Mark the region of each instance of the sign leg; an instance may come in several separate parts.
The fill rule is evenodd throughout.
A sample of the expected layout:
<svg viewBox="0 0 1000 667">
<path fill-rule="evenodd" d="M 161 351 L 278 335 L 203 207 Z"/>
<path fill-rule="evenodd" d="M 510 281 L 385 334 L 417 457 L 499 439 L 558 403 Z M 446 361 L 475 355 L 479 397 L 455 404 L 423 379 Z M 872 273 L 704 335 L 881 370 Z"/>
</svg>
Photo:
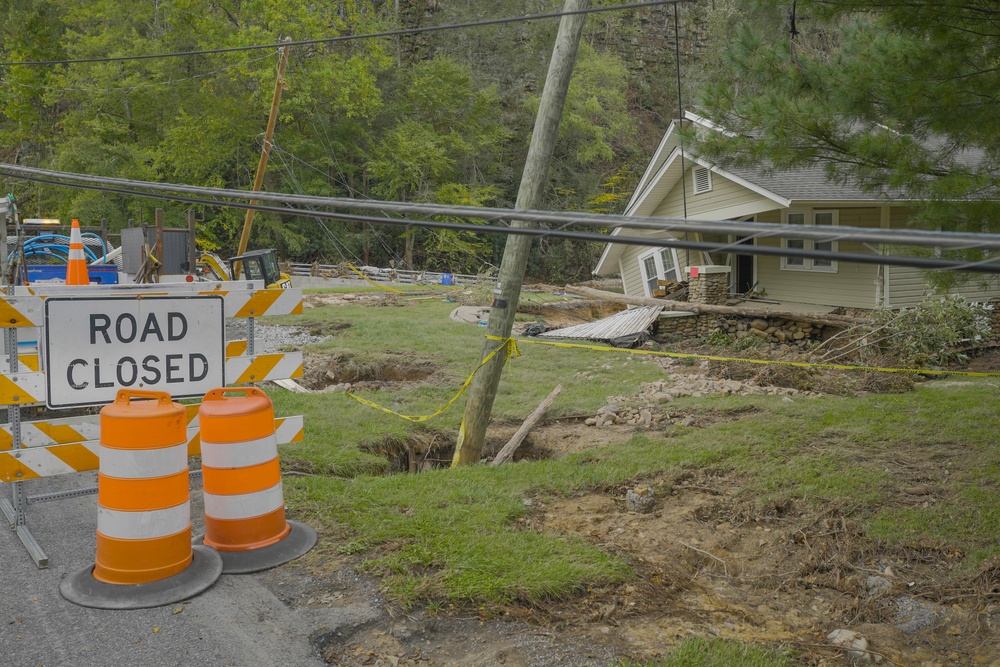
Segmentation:
<svg viewBox="0 0 1000 667">
<path fill-rule="evenodd" d="M 5 499 L 0 499 L 0 506 L 27 551 L 39 569 L 48 567 L 48 558 L 35 539 L 26 525 L 25 496 L 21 481 L 11 483 L 12 492 L 10 502 Z M 8 406 L 8 420 L 13 449 L 20 449 L 22 442 L 20 404 L 13 404 Z M 10 373 L 17 373 L 19 369 L 17 338 L 17 329 L 13 327 L 6 329 L 5 337 Z"/>
</svg>

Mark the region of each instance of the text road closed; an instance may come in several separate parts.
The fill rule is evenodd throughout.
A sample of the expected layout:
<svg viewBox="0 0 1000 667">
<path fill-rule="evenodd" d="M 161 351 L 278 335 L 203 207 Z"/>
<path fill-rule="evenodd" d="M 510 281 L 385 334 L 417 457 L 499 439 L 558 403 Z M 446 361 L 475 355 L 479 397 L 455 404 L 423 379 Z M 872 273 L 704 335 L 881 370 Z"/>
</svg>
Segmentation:
<svg viewBox="0 0 1000 667">
<path fill-rule="evenodd" d="M 211 389 L 224 386 L 225 348 L 223 301 L 222 296 L 199 296 L 165 297 L 49 297 L 45 303 L 45 331 L 44 350 L 48 406 L 55 408 L 112 403 L 119 388 L 167 391 L 175 398 L 200 396 Z"/>
</svg>

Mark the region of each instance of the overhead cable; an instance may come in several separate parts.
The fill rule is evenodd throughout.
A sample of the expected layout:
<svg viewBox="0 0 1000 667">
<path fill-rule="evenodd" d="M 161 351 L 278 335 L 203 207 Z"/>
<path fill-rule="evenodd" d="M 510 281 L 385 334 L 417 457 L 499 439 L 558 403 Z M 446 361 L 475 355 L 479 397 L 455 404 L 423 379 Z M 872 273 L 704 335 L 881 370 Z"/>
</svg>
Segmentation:
<svg viewBox="0 0 1000 667">
<path fill-rule="evenodd" d="M 529 210 L 356 199 L 340 197 L 324 197 L 170 184 L 97 176 L 0 163 L 0 175 L 26 178 L 30 176 L 102 185 L 232 199 L 264 201 L 296 205 L 396 213 L 415 216 L 444 216 L 480 219 L 491 222 L 516 220 L 562 225 L 576 225 L 603 228 L 618 228 L 608 241 L 617 242 L 622 228 L 666 233 L 671 232 L 751 236 L 760 239 L 765 238 L 806 239 L 818 242 L 846 242 L 914 246 L 959 250 L 977 249 L 1000 250 L 1000 234 L 870 228 L 841 225 L 792 225 L 760 222 L 695 220 L 672 217 L 637 217 L 607 214 Z M 751 254 L 741 245 L 739 254 Z"/>
<path fill-rule="evenodd" d="M 86 183 L 67 183 L 36 176 L 19 175 L 21 179 L 54 185 L 199 205 L 253 210 L 300 217 L 318 217 L 345 221 L 395 225 L 413 228 L 425 228 L 505 235 L 514 234 L 545 238 L 562 238 L 581 241 L 692 250 L 707 252 L 720 252 L 720 248 L 729 247 L 714 243 L 689 241 L 672 238 L 663 239 L 537 228 L 458 223 L 402 218 L 385 218 L 376 216 L 327 211 L 313 211 L 243 202 L 228 202 L 160 192 L 146 192 Z M 930 269 L 1000 274 L 1000 264 L 989 260 L 973 262 L 943 259 L 815 250 L 754 245 L 740 247 L 740 254 L 840 261 L 868 264 L 902 266 Z M 230 191 L 253 196 L 246 198 L 261 201 L 260 192 Z M 13 174 L 4 173 L 0 165 L 0 176 Z"/>
<path fill-rule="evenodd" d="M 442 25 L 399 29 L 369 33 L 293 41 L 289 40 L 275 43 L 166 53 L 56 60 L 0 62 L 0 66 L 40 66 L 116 62 L 180 57 L 278 48 L 286 46 L 312 45 L 416 34 L 449 30 L 463 29 L 553 18 L 578 14 L 586 14 L 651 7 L 660 5 L 675 4 L 692 0 L 648 0 L 641 2 L 605 6 L 569 11 L 564 11 Z"/>
</svg>

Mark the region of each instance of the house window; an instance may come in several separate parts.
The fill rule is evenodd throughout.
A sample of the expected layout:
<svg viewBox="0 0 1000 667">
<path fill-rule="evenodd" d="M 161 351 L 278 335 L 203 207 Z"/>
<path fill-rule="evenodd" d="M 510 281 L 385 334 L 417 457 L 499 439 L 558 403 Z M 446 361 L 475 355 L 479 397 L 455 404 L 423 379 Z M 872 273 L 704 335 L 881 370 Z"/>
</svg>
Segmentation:
<svg viewBox="0 0 1000 667">
<path fill-rule="evenodd" d="M 640 256 L 639 261 L 643 277 L 646 296 L 652 296 L 655 290 L 660 289 L 658 281 L 663 280 L 680 281 L 680 276 L 678 259 L 675 249 L 663 248 L 650 251 Z"/>
<path fill-rule="evenodd" d="M 789 225 L 816 226 L 834 226 L 838 224 L 838 212 L 834 210 L 815 210 L 811 211 L 785 211 L 783 215 L 783 223 Z M 837 272 L 837 262 L 831 259 L 822 258 L 781 257 L 781 269 L 788 270 L 826 272 Z M 782 240 L 782 247 L 797 250 L 812 250 L 828 252 L 837 252 L 837 241 L 822 241 L 806 239 L 787 238 Z"/>
<path fill-rule="evenodd" d="M 695 195 L 711 191 L 712 187 L 711 173 L 709 169 L 701 166 L 696 166 L 692 169 L 693 187 L 693 193 Z"/>
</svg>

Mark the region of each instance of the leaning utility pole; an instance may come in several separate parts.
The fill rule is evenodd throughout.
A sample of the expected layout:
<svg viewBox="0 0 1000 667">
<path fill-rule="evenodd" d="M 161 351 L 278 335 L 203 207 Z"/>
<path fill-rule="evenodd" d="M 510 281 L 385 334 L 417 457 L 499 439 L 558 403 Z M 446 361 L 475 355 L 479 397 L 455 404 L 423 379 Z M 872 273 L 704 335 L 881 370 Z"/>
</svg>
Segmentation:
<svg viewBox="0 0 1000 667">
<path fill-rule="evenodd" d="M 289 51 L 289 46 L 285 45 L 282 49 L 271 107 L 265 133 L 263 146 L 252 190 L 254 192 L 260 191 L 268 162 L 277 116 L 280 101 L 285 82 L 284 74 L 286 69 Z M 251 208 L 247 210 L 238 249 L 237 256 L 243 255 L 248 245 L 249 237 L 255 213 L 255 209 Z M 233 268 L 233 280 L 239 279 L 242 262 L 236 262 Z M 251 205 L 257 202 L 251 200 Z M 286 38 L 287 42 L 291 38 Z"/>
<path fill-rule="evenodd" d="M 548 172 L 582 32 L 586 18 L 585 13 L 562 16 L 544 87 L 515 206 L 517 210 L 536 209 L 541 204 L 548 179 Z M 497 389 L 504 364 L 504 352 L 499 352 L 476 376 L 471 386 L 453 460 L 453 467 L 475 463 L 479 461 Z M 532 237 L 517 235 L 508 235 L 488 322 L 487 335 L 502 338 L 509 338 L 519 299 Z M 571 12 L 587 9 L 591 0 L 565 0 L 563 12 Z M 500 341 L 486 339 L 481 360 L 501 345 Z M 511 227 L 534 227 L 535 223 L 513 219 Z"/>
</svg>

